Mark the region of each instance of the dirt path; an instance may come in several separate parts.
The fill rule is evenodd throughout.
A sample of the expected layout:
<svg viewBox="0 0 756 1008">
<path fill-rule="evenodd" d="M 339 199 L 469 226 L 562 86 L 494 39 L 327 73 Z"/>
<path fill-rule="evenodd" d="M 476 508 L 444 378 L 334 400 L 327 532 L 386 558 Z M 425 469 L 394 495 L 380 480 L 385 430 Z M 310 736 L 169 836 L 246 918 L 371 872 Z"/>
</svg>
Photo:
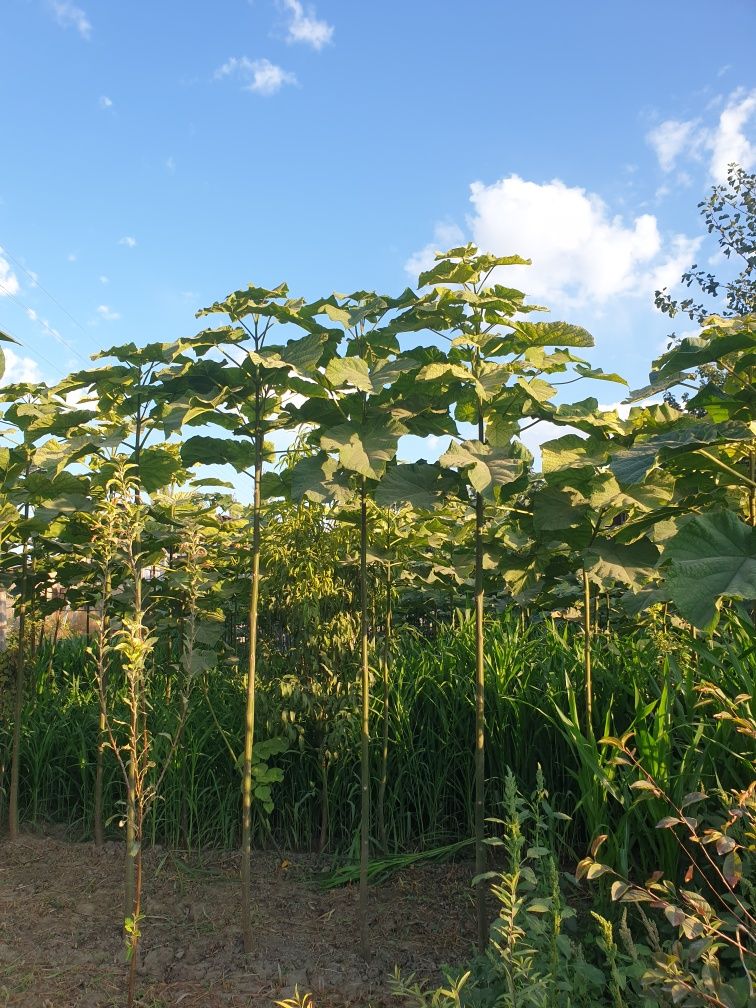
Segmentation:
<svg viewBox="0 0 756 1008">
<path fill-rule="evenodd" d="M 473 942 L 469 867 L 451 864 L 413 867 L 373 889 L 370 927 L 375 956 L 368 966 L 359 958 L 356 886 L 321 892 L 307 881 L 315 861 L 306 855 L 291 855 L 286 861 L 269 852 L 253 856 L 253 914 L 260 942 L 255 952 L 244 959 L 238 925 L 238 867 L 235 855 L 212 853 L 199 857 L 152 850 L 146 854 L 145 908 L 140 973 L 140 1005 L 144 1008 L 272 1008 L 275 999 L 291 995 L 295 986 L 314 993 L 316 1008 L 397 1008 L 399 1003 L 388 994 L 386 980 L 396 966 L 421 977 L 440 978 L 440 965 L 465 960 Z M 122 1005 L 125 971 L 121 930 L 123 847 L 112 842 L 99 851 L 90 845 L 68 843 L 49 837 L 25 836 L 15 844 L 0 844 L 0 1008 L 114 1008 Z"/>
</svg>

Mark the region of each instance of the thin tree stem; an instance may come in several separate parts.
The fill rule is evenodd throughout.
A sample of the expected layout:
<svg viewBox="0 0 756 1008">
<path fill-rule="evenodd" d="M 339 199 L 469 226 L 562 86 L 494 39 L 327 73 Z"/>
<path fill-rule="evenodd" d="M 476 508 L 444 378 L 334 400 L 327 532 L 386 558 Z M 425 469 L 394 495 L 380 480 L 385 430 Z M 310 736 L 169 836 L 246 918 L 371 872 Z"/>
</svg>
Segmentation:
<svg viewBox="0 0 756 1008">
<path fill-rule="evenodd" d="M 248 668 L 246 698 L 242 793 L 242 835 L 241 858 L 242 906 L 242 926 L 244 949 L 247 954 L 253 949 L 251 913 L 251 849 L 253 788 L 252 771 L 255 715 L 256 671 L 260 572 L 260 527 L 263 433 L 260 425 L 261 403 L 261 394 L 258 381 L 258 389 L 256 393 L 256 415 L 254 477 L 253 518 L 249 612 Z"/>
<path fill-rule="evenodd" d="M 487 853 L 485 843 L 485 652 L 483 554 L 483 542 L 485 517 L 483 496 L 476 492 L 475 501 L 475 722 L 475 790 L 474 813 L 475 855 L 475 873 L 478 877 L 487 870 Z M 478 949 L 482 953 L 488 944 L 488 924 L 486 906 L 487 886 L 482 881 L 477 884 L 476 900 Z M 482 408 L 479 403 L 478 420 L 478 435 L 480 442 L 484 444 L 485 430 Z"/>
<path fill-rule="evenodd" d="M 361 818 L 360 851 L 359 916 L 360 947 L 363 958 L 368 959 L 369 941 L 367 916 L 368 908 L 368 877 L 370 822 L 370 801 L 369 720 L 370 698 L 368 620 L 367 557 L 367 497 L 365 480 L 362 476 L 360 486 L 360 588 L 361 610 L 361 765 Z"/>
</svg>

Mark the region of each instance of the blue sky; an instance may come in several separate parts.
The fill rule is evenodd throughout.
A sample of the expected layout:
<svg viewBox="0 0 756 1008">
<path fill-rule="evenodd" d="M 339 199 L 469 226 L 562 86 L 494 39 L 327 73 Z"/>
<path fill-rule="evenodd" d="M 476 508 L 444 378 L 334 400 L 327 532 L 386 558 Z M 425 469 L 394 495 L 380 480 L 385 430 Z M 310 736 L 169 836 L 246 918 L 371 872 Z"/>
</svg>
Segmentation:
<svg viewBox="0 0 756 1008">
<path fill-rule="evenodd" d="M 197 331 L 194 310 L 251 281 L 272 286 L 283 280 L 304 297 L 365 287 L 397 293 L 436 248 L 468 238 L 495 252 L 532 256 L 535 266 L 517 271 L 515 283 L 558 316 L 587 326 L 597 338 L 592 361 L 642 384 L 671 324 L 653 311 L 653 288 L 674 281 L 692 260 L 709 261 L 695 205 L 733 158 L 752 170 L 756 164 L 756 6 L 749 0 L 728 3 L 726 21 L 706 2 L 585 3 L 424 0 L 372 3 L 319 0 L 314 7 L 298 0 L 4 0 L 2 5 L 4 142 L 0 173 L 0 324 L 24 345 L 11 356 L 8 378 L 41 377 L 49 381 L 80 367 L 93 351 L 119 342 L 165 340 Z M 622 396 L 618 386 L 592 384 L 584 390 L 608 403 Z"/>
</svg>

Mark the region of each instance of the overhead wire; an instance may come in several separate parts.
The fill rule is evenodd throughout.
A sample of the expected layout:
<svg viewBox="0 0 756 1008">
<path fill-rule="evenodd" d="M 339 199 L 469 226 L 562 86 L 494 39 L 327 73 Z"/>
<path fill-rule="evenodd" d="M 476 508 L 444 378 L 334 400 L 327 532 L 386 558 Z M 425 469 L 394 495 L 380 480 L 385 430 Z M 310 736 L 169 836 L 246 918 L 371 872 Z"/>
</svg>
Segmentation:
<svg viewBox="0 0 756 1008">
<path fill-rule="evenodd" d="M 58 342 L 88 367 L 90 362 L 81 355 L 76 348 L 61 336 L 56 330 L 51 327 L 47 321 L 39 316 L 36 310 L 27 305 L 10 290 L 10 288 L 0 281 L 0 287 L 6 295 L 23 308 L 31 320 L 37 322 Z"/>
<path fill-rule="evenodd" d="M 43 362 L 51 367 L 54 372 L 61 372 L 61 376 L 65 375 L 65 368 L 60 365 L 55 363 L 39 351 L 27 345 L 13 333 L 9 331 L 7 327 L 4 327 L 4 331 L 14 340 L 14 344 L 21 348 L 33 358 L 35 363 L 39 364 Z"/>
<path fill-rule="evenodd" d="M 89 341 L 99 349 L 97 342 L 91 335 L 85 326 L 74 317 L 61 303 L 40 281 L 37 273 L 31 271 L 10 252 L 6 245 L 0 245 L 0 252 L 9 259 L 21 270 L 27 275 L 34 285 L 40 289 L 85 335 Z"/>
</svg>

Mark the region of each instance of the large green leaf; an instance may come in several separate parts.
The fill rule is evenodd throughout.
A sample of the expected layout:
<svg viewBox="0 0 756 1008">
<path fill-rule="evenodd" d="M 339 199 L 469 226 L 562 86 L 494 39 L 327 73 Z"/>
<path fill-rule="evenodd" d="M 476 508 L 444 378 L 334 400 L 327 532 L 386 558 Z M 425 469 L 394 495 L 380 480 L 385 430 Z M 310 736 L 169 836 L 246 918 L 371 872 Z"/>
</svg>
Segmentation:
<svg viewBox="0 0 756 1008">
<path fill-rule="evenodd" d="M 659 555 L 659 551 L 651 541 L 645 538 L 626 545 L 610 540 L 598 540 L 591 549 L 586 551 L 584 558 L 585 567 L 593 581 L 603 584 L 610 582 L 618 582 L 634 588 L 639 587 L 650 577 Z"/>
<path fill-rule="evenodd" d="M 389 468 L 375 492 L 376 503 L 382 507 L 388 507 L 407 504 L 420 511 L 429 511 L 444 502 L 453 484 L 450 474 L 438 465 L 422 461 L 396 465 Z"/>
<path fill-rule="evenodd" d="M 747 425 L 738 423 L 715 424 L 707 422 L 694 422 L 637 442 L 629 448 L 616 452 L 610 462 L 612 471 L 620 483 L 630 485 L 640 482 L 653 467 L 665 459 L 714 445 L 752 440 L 753 435 Z"/>
<path fill-rule="evenodd" d="M 536 532 L 563 530 L 578 526 L 584 522 L 587 512 L 587 505 L 575 505 L 574 495 L 558 489 L 547 487 L 535 494 L 533 508 L 533 524 Z"/>
<path fill-rule="evenodd" d="M 591 449 L 597 446 L 576 434 L 566 434 L 556 439 L 542 443 L 541 448 L 542 470 L 544 474 L 566 470 L 570 468 L 583 467 L 595 468 L 603 460 Z"/>
<path fill-rule="evenodd" d="M 366 393 L 372 393 L 376 390 L 370 377 L 367 362 L 359 357 L 354 356 L 341 358 L 333 358 L 328 364 L 325 371 L 326 378 L 337 388 L 341 388 L 350 386 Z"/>
<path fill-rule="evenodd" d="M 528 347 L 554 346 L 577 347 L 591 347 L 595 344 L 593 338 L 589 332 L 582 327 L 560 321 L 540 322 L 532 322 L 516 321 L 511 324 L 519 338 L 517 342 L 524 349 Z"/>
<path fill-rule="evenodd" d="M 687 337 L 661 357 L 655 364 L 652 380 L 656 375 L 663 376 L 670 372 L 683 371 L 717 361 L 730 354 L 741 352 L 756 347 L 756 323 L 752 317 L 746 320 L 734 319 L 716 319 L 717 325 L 706 329 L 701 336 Z"/>
<path fill-rule="evenodd" d="M 744 600 L 756 600 L 756 528 L 749 526 L 732 512 L 726 511 L 696 517 L 686 523 L 666 545 L 663 556 L 666 565 L 665 578 L 671 596 L 684 618 L 700 629 L 711 630 L 717 624 L 719 604 L 725 598 Z"/>
<path fill-rule="evenodd" d="M 196 463 L 205 464 L 231 464 L 239 473 L 251 468 L 254 463 L 254 446 L 251 441 L 196 435 L 187 440 L 181 447 L 181 455 L 184 466 L 190 466 Z"/>
<path fill-rule="evenodd" d="M 145 489 L 151 493 L 170 484 L 181 469 L 181 462 L 173 452 L 158 446 L 143 448 L 139 456 L 139 474 L 141 482 Z"/>
<path fill-rule="evenodd" d="M 315 455 L 308 456 L 299 460 L 293 467 L 291 471 L 291 495 L 294 500 L 300 500 L 307 498 L 321 503 L 331 499 L 331 481 L 338 464 L 324 452 L 320 452 Z"/>
<path fill-rule="evenodd" d="M 460 443 L 453 443 L 438 461 L 445 467 L 466 470 L 470 483 L 477 493 L 482 494 L 495 487 L 500 487 L 513 482 L 523 474 L 523 462 L 512 458 L 508 447 L 502 450 L 478 441 L 465 441 Z"/>
<path fill-rule="evenodd" d="M 400 435 L 406 432 L 406 428 L 395 421 L 389 420 L 381 424 L 375 423 L 358 424 L 351 422 L 345 423 L 322 433 L 320 439 L 321 447 L 327 451 L 338 451 L 340 467 L 370 479 L 379 479 L 383 473 L 386 463 L 395 456 Z"/>
</svg>

